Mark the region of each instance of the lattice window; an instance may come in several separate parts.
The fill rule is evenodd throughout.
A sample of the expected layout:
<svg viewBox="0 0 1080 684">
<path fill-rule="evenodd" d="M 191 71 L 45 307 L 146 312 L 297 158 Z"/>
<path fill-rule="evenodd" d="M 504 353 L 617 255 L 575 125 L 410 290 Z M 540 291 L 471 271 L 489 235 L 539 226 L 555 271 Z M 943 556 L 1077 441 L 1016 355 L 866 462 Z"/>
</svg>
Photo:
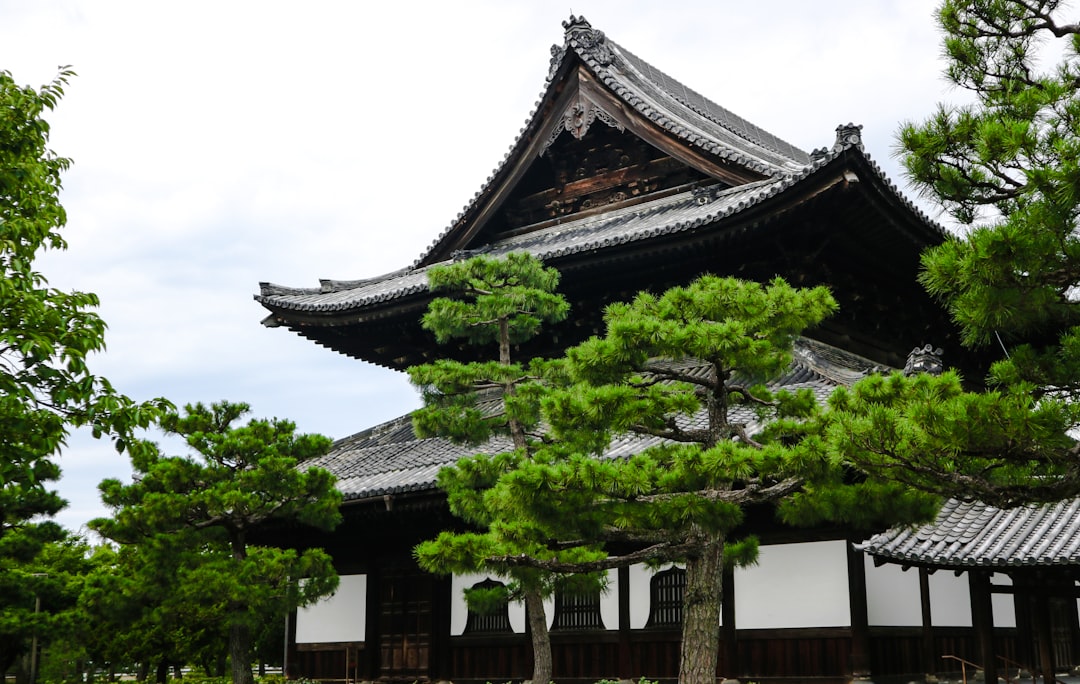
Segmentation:
<svg viewBox="0 0 1080 684">
<path fill-rule="evenodd" d="M 555 595 L 555 613 L 553 621 L 552 630 L 569 630 L 604 629 L 600 611 L 600 592 L 572 593 L 557 591 Z"/>
<path fill-rule="evenodd" d="M 464 634 L 508 633 L 512 632 L 508 614 L 508 603 L 504 601 L 499 608 L 491 612 L 480 613 L 476 612 L 470 607 L 468 611 Z M 473 585 L 473 589 L 491 589 L 504 586 L 503 584 L 494 580 L 488 579 Z"/>
<path fill-rule="evenodd" d="M 676 567 L 672 567 L 653 576 L 650 582 L 650 614 L 646 627 L 673 626 L 678 626 L 682 624 L 683 614 L 683 601 L 686 584 L 686 570 Z"/>
</svg>

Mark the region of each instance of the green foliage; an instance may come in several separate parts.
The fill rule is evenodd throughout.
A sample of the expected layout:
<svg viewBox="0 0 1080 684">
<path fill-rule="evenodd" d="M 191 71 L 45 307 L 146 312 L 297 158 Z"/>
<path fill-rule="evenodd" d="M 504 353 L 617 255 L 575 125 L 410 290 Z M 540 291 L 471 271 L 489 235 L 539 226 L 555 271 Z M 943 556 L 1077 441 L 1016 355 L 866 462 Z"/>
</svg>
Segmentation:
<svg viewBox="0 0 1080 684">
<path fill-rule="evenodd" d="M 808 478 L 839 468 L 825 457 L 816 430 L 817 405 L 810 393 L 771 392 L 766 384 L 789 367 L 794 339 L 836 309 L 826 288 L 796 289 L 779 279 L 765 285 L 705 275 L 686 286 L 657 295 L 642 292 L 632 302 L 610 305 L 605 313 L 606 333 L 569 350 L 559 370 L 560 383 L 549 383 L 540 403 L 554 437 L 502 475 L 490 471 L 482 495 L 484 505 L 501 519 L 536 530 L 535 538 L 547 539 L 543 553 L 503 557 L 500 561 L 557 572 L 589 572 L 636 563 L 684 562 L 687 572 L 681 681 L 711 681 L 715 678 L 722 568 L 725 562 L 740 565 L 757 562 L 757 539 L 735 536 L 748 506 L 779 501 L 798 491 Z M 590 551 L 570 560 L 569 550 Z M 819 448 L 802 446 L 812 436 Z M 595 551 L 630 550 L 620 555 Z"/>
<path fill-rule="evenodd" d="M 451 510 L 477 528 L 477 532 L 457 533 L 446 532 L 415 547 L 414 554 L 421 568 L 439 573 L 495 572 L 509 581 L 501 596 L 526 601 L 533 646 L 534 681 L 550 681 L 552 661 L 543 602 L 559 585 L 560 578 L 537 568 L 510 566 L 499 558 L 524 555 L 549 559 L 578 560 L 584 555 L 603 556 L 599 549 L 550 550 L 544 544 L 549 534 L 529 521 L 501 515 L 492 489 L 502 476 L 532 459 L 542 434 L 540 404 L 549 383 L 559 378 L 557 365 L 537 358 L 528 364 L 517 363 L 510 357 L 513 346 L 534 337 L 544 324 L 565 320 L 570 306 L 556 291 L 560 274 L 526 253 L 498 259 L 481 256 L 429 270 L 429 284 L 433 291 L 447 291 L 451 296 L 435 298 L 421 323 L 443 343 L 462 337 L 472 345 L 496 344 L 497 351 L 489 361 L 462 362 L 441 360 L 408 369 L 411 381 L 421 390 L 425 406 L 413 414 L 414 428 L 419 436 L 442 436 L 459 443 L 492 445 L 501 453 L 471 456 L 439 472 L 438 484 L 446 492 Z M 465 595 L 475 610 L 490 607 L 493 592 L 472 592 Z M 585 581 L 599 587 L 600 578 L 593 575 Z"/>
<path fill-rule="evenodd" d="M 44 249 L 63 249 L 67 245 L 60 233 L 67 216 L 59 200 L 62 173 L 71 163 L 48 149 L 50 127 L 41 115 L 55 107 L 73 71 L 64 67 L 53 82 L 37 89 L 17 85 L 9 72 L 0 71 L 0 270 L 0 410 L 0 450 L 5 454 L 0 470 L 0 536 L 37 515 L 53 515 L 64 503 L 45 487 L 59 476 L 59 469 L 48 459 L 59 451 L 72 427 L 88 425 L 95 435 L 114 434 L 121 451 L 133 428 L 148 426 L 165 402 L 139 404 L 116 392 L 106 379 L 91 374 L 87 357 L 104 348 L 105 323 L 92 310 L 99 304 L 95 294 L 50 289 L 44 275 L 34 270 L 34 258 Z"/>
<path fill-rule="evenodd" d="M 564 320 L 569 310 L 569 304 L 556 292 L 560 274 L 554 269 L 546 268 L 536 259 L 525 253 L 514 253 L 499 259 L 481 256 L 430 269 L 428 277 L 432 291 L 451 291 L 456 296 L 436 298 L 423 318 L 423 326 L 434 333 L 440 344 L 463 337 L 471 344 L 503 343 L 518 344 L 535 336 L 544 324 Z"/>
<path fill-rule="evenodd" d="M 1011 382 L 1021 377 L 1039 387 L 1052 386 L 1055 392 L 1076 392 L 1080 366 L 1071 341 L 1080 322 L 1080 305 L 1072 291 L 1080 276 L 1080 239 L 1075 232 L 1080 196 L 1080 34 L 1075 23 L 1061 21 L 1061 1 L 1049 0 L 1024 3 L 1013 0 L 947 1 L 938 12 L 949 60 L 948 79 L 974 96 L 974 103 L 963 106 L 941 105 L 926 122 L 904 124 L 898 138 L 910 179 L 929 197 L 939 202 L 961 222 L 973 225 L 962 240 L 951 241 L 925 254 L 923 284 L 948 305 L 968 344 L 981 345 L 1001 339 L 1009 345 L 1030 344 L 1010 351 L 1017 361 L 1005 360 L 994 370 L 993 380 Z M 1043 56 L 1061 51 L 1058 63 L 1043 65 Z"/>
<path fill-rule="evenodd" d="M 99 300 L 94 294 L 50 288 L 46 276 L 35 269 L 35 259 L 43 250 L 67 248 L 61 232 L 67 216 L 60 202 L 61 176 L 71 162 L 48 149 L 50 126 L 43 116 L 55 108 L 73 71 L 63 67 L 52 82 L 37 89 L 18 85 L 8 71 L 0 71 L 0 332 L 0 480 L 0 672 L 29 647 L 28 630 L 38 629 L 42 638 L 56 631 L 67 609 L 56 601 L 62 592 L 48 567 L 55 559 L 38 557 L 45 549 L 49 555 L 68 544 L 60 527 L 47 519 L 67 505 L 50 486 L 61 476 L 55 459 L 72 429 L 86 426 L 95 437 L 110 435 L 121 452 L 132 439 L 133 432 L 150 424 L 168 404 L 163 399 L 140 404 L 117 392 L 107 380 L 90 372 L 89 356 L 104 349 L 105 322 L 94 312 Z M 41 596 L 47 610 L 33 618 L 34 595 Z M 33 577 L 39 572 L 50 572 L 48 580 Z"/>
<path fill-rule="evenodd" d="M 190 457 L 163 456 L 153 443 L 139 442 L 130 449 L 136 477 L 131 485 L 108 479 L 101 484 L 102 500 L 114 510 L 113 518 L 93 520 L 91 527 L 122 545 L 118 562 L 136 571 L 103 576 L 102 581 L 120 596 L 130 596 L 130 601 L 97 606 L 121 620 L 144 622 L 143 636 L 155 635 L 156 643 L 143 645 L 168 662 L 213 638 L 221 639 L 222 631 L 208 634 L 202 625 L 227 630 L 235 684 L 250 681 L 252 634 L 259 626 L 332 592 L 338 581 L 329 556 L 319 549 L 281 549 L 251 544 L 252 534 L 274 522 L 299 523 L 328 531 L 339 522 L 341 496 L 327 470 L 301 466 L 304 461 L 328 451 L 330 439 L 317 435 L 296 434 L 292 421 L 255 419 L 239 427 L 233 424 L 249 411 L 248 405 L 223 402 L 208 407 L 200 404 L 186 406 L 183 414 L 169 412 L 160 423 L 166 432 L 182 436 L 196 454 Z"/>
<path fill-rule="evenodd" d="M 972 95 L 970 105 L 940 105 L 926 121 L 905 123 L 899 133 L 899 145 L 910 180 L 969 228 L 963 236 L 924 253 L 922 283 L 947 305 L 967 345 L 1002 347 L 1006 357 L 993 364 L 986 382 L 991 392 L 964 394 L 957 378 L 871 378 L 833 399 L 832 442 L 843 456 L 874 477 L 884 477 L 943 496 L 976 497 L 998 506 L 1055 500 L 1080 494 L 1077 444 L 1069 435 L 1080 423 L 1076 400 L 1080 391 L 1080 302 L 1075 293 L 1080 277 L 1080 238 L 1076 232 L 1080 201 L 1080 30 L 1059 0 L 945 0 L 939 10 L 950 81 Z"/>
<path fill-rule="evenodd" d="M 874 477 L 943 496 L 974 497 L 1005 507 L 1027 502 L 1046 502 L 1080 494 L 1080 461 L 1076 457 L 1075 442 L 1066 432 L 1076 422 L 1079 409 L 1071 403 L 1036 399 L 1024 391 L 965 392 L 956 373 L 948 372 L 941 376 L 877 376 L 861 381 L 849 390 L 839 389 L 830 400 L 828 436 L 839 456 Z"/>
<path fill-rule="evenodd" d="M 83 577 L 89 570 L 86 545 L 80 540 L 60 533 L 58 540 L 36 545 L 34 558 L 25 561 L 0 556 L 0 620 L 0 671 L 5 672 L 23 655 L 29 655 L 32 638 L 36 636 L 40 646 L 47 647 L 57 643 L 78 642 L 83 626 L 76 605 Z"/>
</svg>

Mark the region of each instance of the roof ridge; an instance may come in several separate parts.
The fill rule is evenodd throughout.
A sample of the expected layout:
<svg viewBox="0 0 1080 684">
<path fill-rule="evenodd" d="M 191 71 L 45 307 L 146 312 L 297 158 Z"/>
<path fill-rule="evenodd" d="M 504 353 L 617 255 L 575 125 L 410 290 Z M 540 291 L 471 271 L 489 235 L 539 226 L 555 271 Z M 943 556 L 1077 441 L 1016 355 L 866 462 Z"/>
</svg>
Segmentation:
<svg viewBox="0 0 1080 684">
<path fill-rule="evenodd" d="M 507 162 L 520 150 L 527 140 L 527 134 L 541 118 L 541 104 L 549 93 L 552 84 L 565 64 L 567 55 L 572 52 L 603 81 L 605 85 L 637 112 L 665 130 L 704 152 L 766 176 L 781 176 L 794 173 L 811 164 L 811 155 L 718 105 L 642 60 L 607 38 L 603 32 L 593 28 L 584 17 L 571 15 L 569 20 L 564 22 L 564 44 L 552 46 L 549 70 L 540 94 L 518 135 L 500 161 L 479 189 L 450 223 L 411 264 L 412 269 L 421 265 L 454 229 L 460 225 L 463 218 L 482 200 L 507 166 Z M 620 66 L 621 71 L 634 71 L 643 83 L 651 83 L 650 96 L 662 94 L 711 125 L 703 128 L 692 121 L 677 122 L 644 102 L 641 97 L 618 85 L 606 65 Z M 686 93 L 691 93 L 715 109 L 709 114 L 687 102 L 688 97 L 679 98 L 638 70 L 642 64 L 671 83 L 676 84 Z M 730 140 L 723 140 L 723 136 L 732 136 L 762 154 L 756 154 L 752 149 L 741 149 Z M 726 113 L 726 117 L 716 116 L 718 110 Z M 641 89 L 641 84 L 634 84 L 634 88 Z"/>
</svg>

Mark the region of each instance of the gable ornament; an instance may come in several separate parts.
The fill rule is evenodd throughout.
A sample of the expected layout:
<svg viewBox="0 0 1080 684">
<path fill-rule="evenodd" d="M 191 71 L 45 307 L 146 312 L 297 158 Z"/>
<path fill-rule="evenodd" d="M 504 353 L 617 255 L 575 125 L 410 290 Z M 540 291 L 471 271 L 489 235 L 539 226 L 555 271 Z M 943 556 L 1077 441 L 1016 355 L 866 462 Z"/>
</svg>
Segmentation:
<svg viewBox="0 0 1080 684">
<path fill-rule="evenodd" d="M 579 91 L 577 98 L 568 105 L 552 130 L 544 144 L 540 153 L 542 156 L 563 131 L 567 131 L 579 141 L 584 137 L 593 123 L 598 120 L 622 132 L 625 127 L 609 113 Z"/>
</svg>

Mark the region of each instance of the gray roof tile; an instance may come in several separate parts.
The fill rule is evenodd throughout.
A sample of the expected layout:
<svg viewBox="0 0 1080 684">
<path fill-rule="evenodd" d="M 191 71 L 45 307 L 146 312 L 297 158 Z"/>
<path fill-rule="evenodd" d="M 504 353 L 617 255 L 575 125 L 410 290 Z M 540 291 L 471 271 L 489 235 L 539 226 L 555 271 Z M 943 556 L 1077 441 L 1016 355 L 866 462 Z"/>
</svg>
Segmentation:
<svg viewBox="0 0 1080 684">
<path fill-rule="evenodd" d="M 439 469 L 469 455 L 481 453 L 496 453 L 510 449 L 510 442 L 502 437 L 480 446 L 459 445 L 442 438 L 417 439 L 413 433 L 409 416 L 404 416 L 337 441 L 329 454 L 304 464 L 326 468 L 338 478 L 337 485 L 347 501 L 380 497 L 386 495 L 434 489 Z M 842 378 L 845 385 L 877 369 L 870 361 L 803 337 L 797 343 L 793 363 L 788 372 L 771 384 L 775 387 L 793 390 L 809 388 L 823 401 L 839 383 L 835 378 Z M 606 455 L 610 457 L 625 457 L 662 442 L 656 438 L 633 435 L 616 437 Z M 739 407 L 733 414 L 732 419 L 750 424 L 756 419 L 753 410 Z M 705 416 L 699 414 L 691 422 L 702 425 Z"/>
<path fill-rule="evenodd" d="M 856 547 L 887 561 L 906 564 L 953 568 L 976 567 L 1011 567 L 1080 564 L 1080 499 L 1067 500 L 1053 504 L 1000 509 L 985 503 L 951 499 L 944 504 L 934 523 L 912 528 L 894 528 L 874 536 Z"/>
</svg>

